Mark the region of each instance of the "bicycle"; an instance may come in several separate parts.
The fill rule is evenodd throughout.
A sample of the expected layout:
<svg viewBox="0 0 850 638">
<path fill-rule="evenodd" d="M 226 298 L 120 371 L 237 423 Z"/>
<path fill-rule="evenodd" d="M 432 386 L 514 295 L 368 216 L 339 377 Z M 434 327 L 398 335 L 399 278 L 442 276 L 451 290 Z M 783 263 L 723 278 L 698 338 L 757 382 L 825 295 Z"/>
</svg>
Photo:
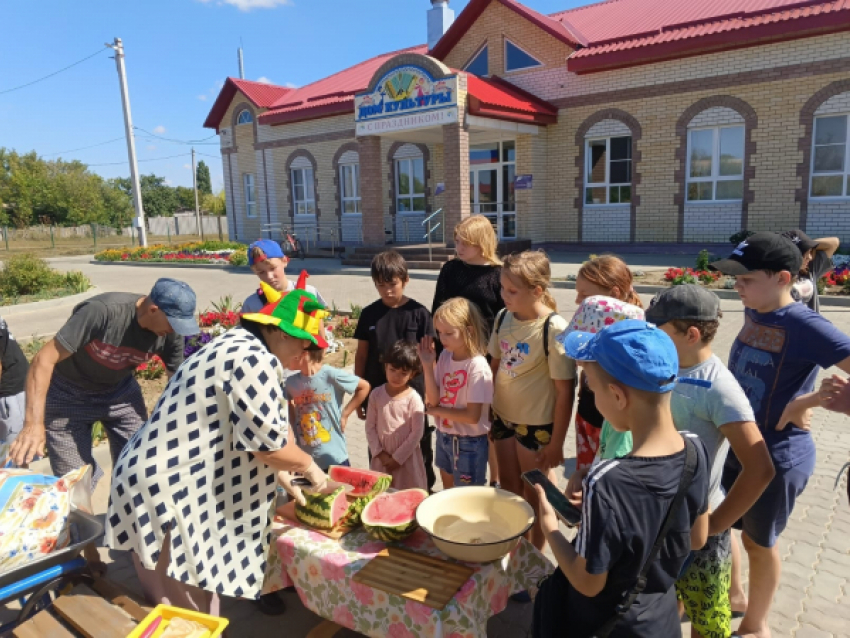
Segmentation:
<svg viewBox="0 0 850 638">
<path fill-rule="evenodd" d="M 285 254 L 289 257 L 297 257 L 303 260 L 306 256 L 301 243 L 296 234 L 288 229 L 284 229 L 282 232 L 281 246 Z"/>
</svg>

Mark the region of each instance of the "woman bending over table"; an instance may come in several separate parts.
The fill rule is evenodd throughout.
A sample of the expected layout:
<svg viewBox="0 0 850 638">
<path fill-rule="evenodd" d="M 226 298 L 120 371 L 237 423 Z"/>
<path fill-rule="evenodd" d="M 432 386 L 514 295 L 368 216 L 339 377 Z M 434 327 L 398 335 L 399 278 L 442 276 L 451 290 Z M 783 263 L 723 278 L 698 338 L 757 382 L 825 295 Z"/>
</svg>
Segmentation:
<svg viewBox="0 0 850 638">
<path fill-rule="evenodd" d="M 312 344 L 321 346 L 321 318 L 326 314 L 315 296 L 303 290 L 296 290 L 257 313 L 243 315 L 241 326 L 217 338 L 185 361 L 166 387 L 149 420 L 131 437 L 114 468 L 104 543 L 113 549 L 130 550 L 145 593 L 152 604 L 165 603 L 219 616 L 219 595 L 256 599 L 261 589 L 269 546 L 272 517 L 269 512 L 276 495 L 276 471 L 301 472 L 315 488 L 324 487 L 328 478 L 290 436 L 282 388 L 284 367 Z M 287 486 L 299 499 L 298 489 Z"/>
</svg>

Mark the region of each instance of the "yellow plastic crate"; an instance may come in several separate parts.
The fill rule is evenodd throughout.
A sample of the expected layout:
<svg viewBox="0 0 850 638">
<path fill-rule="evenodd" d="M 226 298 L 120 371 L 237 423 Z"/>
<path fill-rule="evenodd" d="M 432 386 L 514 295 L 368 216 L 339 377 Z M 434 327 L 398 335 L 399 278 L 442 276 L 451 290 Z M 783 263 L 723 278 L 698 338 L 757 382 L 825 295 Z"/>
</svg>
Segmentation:
<svg viewBox="0 0 850 638">
<path fill-rule="evenodd" d="M 171 620 L 177 617 L 196 622 L 206 627 L 209 632 L 204 638 L 215 638 L 220 636 L 229 623 L 228 619 L 203 614 L 172 606 L 159 604 L 126 638 L 140 638 L 150 625 L 158 616 L 162 616 L 163 620 L 151 638 L 159 638 L 168 626 Z"/>
</svg>

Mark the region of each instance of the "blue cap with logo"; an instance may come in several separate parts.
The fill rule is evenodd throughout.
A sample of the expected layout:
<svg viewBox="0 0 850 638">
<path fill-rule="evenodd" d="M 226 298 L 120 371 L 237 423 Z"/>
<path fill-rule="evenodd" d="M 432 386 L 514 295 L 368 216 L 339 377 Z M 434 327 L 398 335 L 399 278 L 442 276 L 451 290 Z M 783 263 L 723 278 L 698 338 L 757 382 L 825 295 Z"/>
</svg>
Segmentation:
<svg viewBox="0 0 850 638">
<path fill-rule="evenodd" d="M 250 244 L 247 253 L 249 266 L 252 266 L 256 263 L 272 258 L 284 258 L 284 253 L 280 245 L 275 241 L 268 239 L 260 239 Z M 255 261 L 252 256 L 252 249 L 257 248 L 261 249 L 265 256 L 262 258 Z"/>
<path fill-rule="evenodd" d="M 189 285 L 183 282 L 169 278 L 160 278 L 155 284 L 150 293 L 150 299 L 166 316 L 175 333 L 181 336 L 192 336 L 200 333 L 200 328 L 195 316 L 196 302 L 195 293 Z"/>
<path fill-rule="evenodd" d="M 597 333 L 574 331 L 567 336 L 565 344 L 566 355 L 578 361 L 592 361 L 597 363 L 611 376 L 626 386 L 649 392 L 660 393 L 670 392 L 676 384 L 678 372 L 678 356 L 675 346 L 669 336 L 652 324 L 639 320 L 627 320 L 616 323 Z"/>
</svg>

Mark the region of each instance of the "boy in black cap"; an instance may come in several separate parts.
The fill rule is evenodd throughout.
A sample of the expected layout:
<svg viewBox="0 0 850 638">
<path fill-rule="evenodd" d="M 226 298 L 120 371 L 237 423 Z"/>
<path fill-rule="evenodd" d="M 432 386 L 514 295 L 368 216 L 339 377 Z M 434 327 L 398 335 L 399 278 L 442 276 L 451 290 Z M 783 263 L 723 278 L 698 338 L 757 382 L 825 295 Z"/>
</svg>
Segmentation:
<svg viewBox="0 0 850 638">
<path fill-rule="evenodd" d="M 817 287 L 817 282 L 833 268 L 832 259 L 840 244 L 840 240 L 836 237 L 812 239 L 801 230 L 795 229 L 781 234 L 793 241 L 803 257 L 803 263 L 797 280 L 794 284 L 792 290 L 792 296 L 795 300 L 804 303 L 814 311 L 819 313 L 819 303 Z"/>
<path fill-rule="evenodd" d="M 676 582 L 677 593 L 692 623 L 691 638 L 727 638 L 731 632 L 732 613 L 729 596 L 732 572 L 731 539 L 730 527 L 750 509 L 774 476 L 773 464 L 762 436 L 756 424 L 749 400 L 734 377 L 713 352 L 711 346 L 722 316 L 719 299 L 715 294 L 698 285 L 688 284 L 672 287 L 656 295 L 646 313 L 646 319 L 656 325 L 671 338 L 676 348 L 679 363 L 678 380 L 671 397 L 671 411 L 676 428 L 697 434 L 705 445 L 711 465 L 709 493 L 709 539 L 705 546 L 691 553 L 687 566 Z M 738 479 L 725 497 L 720 484 L 730 444 L 743 468 Z"/>
<path fill-rule="evenodd" d="M 786 525 L 797 497 L 801 494 L 814 470 L 816 450 L 810 432 L 810 409 L 820 405 L 814 386 L 819 366 L 826 369 L 834 365 L 850 373 L 850 340 L 828 321 L 803 304 L 795 303 L 791 293 L 792 285 L 802 265 L 802 255 L 792 240 L 778 233 L 756 233 L 739 244 L 730 257 L 712 264 L 713 269 L 736 277 L 736 288 L 745 307 L 745 323 L 734 343 L 729 358 L 729 368 L 747 395 L 775 466 L 775 476 L 758 500 L 735 526 L 743 529 L 742 538 L 749 557 L 750 579 L 748 607 L 738 633 L 763 638 L 771 636 L 767 621 L 774 594 L 778 588 L 781 561 L 776 542 Z M 728 457 L 722 483 L 728 492 L 741 472 L 741 465 L 734 453 Z"/>
</svg>

